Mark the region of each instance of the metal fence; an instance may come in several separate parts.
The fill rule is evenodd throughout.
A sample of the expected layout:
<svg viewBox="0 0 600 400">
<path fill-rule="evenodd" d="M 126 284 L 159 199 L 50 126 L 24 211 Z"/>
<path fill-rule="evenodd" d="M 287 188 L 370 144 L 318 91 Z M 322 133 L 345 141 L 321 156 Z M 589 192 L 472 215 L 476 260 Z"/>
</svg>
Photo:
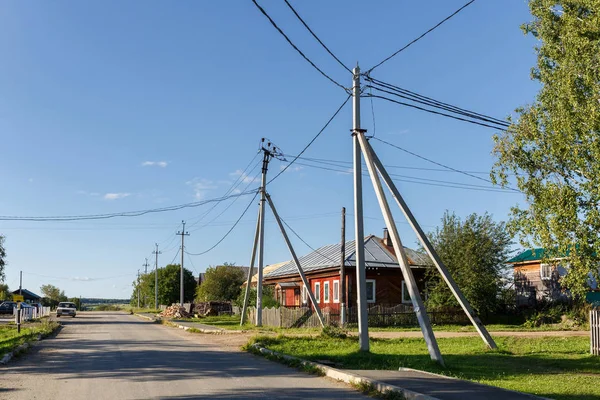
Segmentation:
<svg viewBox="0 0 600 400">
<path fill-rule="evenodd" d="M 592 355 L 600 355 L 600 309 L 597 308 L 590 311 L 589 326 L 590 324 L 590 351 Z"/>
</svg>

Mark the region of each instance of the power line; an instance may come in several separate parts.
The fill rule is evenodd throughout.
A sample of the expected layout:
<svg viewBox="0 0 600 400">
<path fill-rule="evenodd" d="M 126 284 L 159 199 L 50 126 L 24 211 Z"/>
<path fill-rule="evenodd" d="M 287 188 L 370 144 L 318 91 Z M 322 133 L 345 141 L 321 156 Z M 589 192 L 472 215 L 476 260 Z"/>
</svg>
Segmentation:
<svg viewBox="0 0 600 400">
<path fill-rule="evenodd" d="M 474 2 L 476 0 L 471 0 L 450 15 L 425 32 L 415 39 L 410 42 L 406 45 L 395 52 L 371 68 L 367 71 L 367 75 L 375 69 L 409 47 L 443 24 L 444 23 L 453 17 L 465 8 Z"/>
<path fill-rule="evenodd" d="M 296 11 L 288 1 L 289 0 L 284 0 L 287 6 L 290 8 L 297 18 L 311 34 L 321 45 L 340 65 L 348 71 L 348 72 L 353 73 L 351 69 L 346 66 L 340 59 L 333 54 L 333 53 L 319 38 L 311 29 L 298 13 Z"/>
<path fill-rule="evenodd" d="M 258 188 L 253 190 L 236 194 L 195 202 L 187 203 L 179 205 L 145 210 L 103 214 L 82 215 L 70 216 L 58 216 L 36 217 L 8 216 L 0 216 L 0 220 L 5 221 L 32 221 L 39 222 L 62 221 L 95 220 L 122 217 L 135 217 L 153 213 L 157 213 L 180 210 L 186 208 L 195 208 L 209 203 L 221 201 L 231 198 L 243 196 L 258 192 Z"/>
<path fill-rule="evenodd" d="M 342 85 L 336 81 L 324 72 L 301 51 L 289 38 L 267 13 L 257 2 L 256 0 L 251 0 L 254 4 L 260 11 L 270 22 L 273 26 L 285 39 L 310 65 L 314 68 L 321 74 L 330 81 L 347 92 L 349 91 Z"/>
<path fill-rule="evenodd" d="M 314 248 L 303 239 L 291 226 L 280 217 L 280 219 L 294 235 L 308 247 L 315 252 L 323 257 L 324 257 L 330 261 L 331 261 L 338 264 L 339 260 L 334 260 L 318 251 L 318 250 Z"/>
<path fill-rule="evenodd" d="M 225 234 L 222 238 L 218 240 L 215 244 L 208 249 L 199 253 L 192 253 L 185 251 L 186 254 L 190 255 L 197 256 L 205 254 L 209 252 L 218 246 L 235 228 L 246 213 L 258 195 L 259 192 L 256 192 L 255 195 L 244 210 L 240 216 L 233 225 Z"/>
<path fill-rule="evenodd" d="M 442 167 L 452 171 L 483 181 L 488 183 L 495 184 L 491 180 L 480 177 L 464 171 L 459 170 L 441 163 L 435 161 L 398 146 L 378 138 L 374 138 L 375 140 L 414 156 L 423 160 Z M 521 191 L 517 189 L 511 187 L 507 187 L 507 189 L 515 191 L 521 193 Z"/>
<path fill-rule="evenodd" d="M 181 250 L 180 246 L 172 260 L 169 264 L 169 265 L 173 265 L 173 264 L 175 260 L 179 254 L 179 253 Z"/>
<path fill-rule="evenodd" d="M 315 136 L 311 140 L 294 159 L 285 166 L 280 172 L 267 182 L 268 185 L 275 180 L 289 168 L 313 143 L 324 131 L 335 118 L 343 108 L 352 96 L 351 94 L 350 94 L 327 122 Z"/>
<path fill-rule="evenodd" d="M 421 107 L 411 104 L 391 99 L 383 96 L 375 95 L 367 95 L 367 97 L 379 98 L 390 102 L 409 107 L 417 109 L 434 114 L 443 116 L 462 121 L 482 126 L 498 130 L 503 130 L 503 128 L 467 119 L 436 111 Z"/>
<path fill-rule="evenodd" d="M 107 277 L 94 278 L 82 277 L 65 277 L 53 276 L 24 271 L 23 272 L 24 274 L 53 279 L 65 280 L 81 282 L 88 282 L 105 280 L 131 276 L 133 275 L 133 273 Z"/>
</svg>

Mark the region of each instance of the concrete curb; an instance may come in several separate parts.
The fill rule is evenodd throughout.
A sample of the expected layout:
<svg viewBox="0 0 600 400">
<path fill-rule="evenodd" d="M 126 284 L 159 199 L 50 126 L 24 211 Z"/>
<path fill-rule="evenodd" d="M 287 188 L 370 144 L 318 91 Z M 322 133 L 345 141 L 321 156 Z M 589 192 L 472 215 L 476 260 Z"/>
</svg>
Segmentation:
<svg viewBox="0 0 600 400">
<path fill-rule="evenodd" d="M 354 384 L 366 383 L 381 393 L 395 392 L 403 395 L 406 400 L 439 400 L 436 398 L 396 386 L 391 385 L 375 380 L 350 373 L 321 364 L 305 360 L 295 357 L 279 353 L 265 348 L 256 343 L 250 346 L 262 354 L 270 355 L 282 358 L 291 361 L 298 361 L 302 364 L 311 366 L 320 369 L 327 377 L 350 384 Z"/>
<path fill-rule="evenodd" d="M 183 325 L 164 319 L 158 318 L 154 318 L 147 316 L 135 313 L 136 316 L 152 321 L 162 321 L 163 324 L 168 326 L 175 327 L 181 329 L 185 331 L 193 330 L 193 332 L 196 332 L 208 334 L 238 334 L 247 333 L 247 331 L 240 330 L 242 331 L 219 329 L 209 329 L 197 328 Z"/>
<path fill-rule="evenodd" d="M 58 327 L 48 334 L 46 335 L 39 334 L 35 340 L 31 342 L 26 342 L 18 346 L 14 349 L 3 356 L 0 360 L 0 365 L 6 365 L 12 359 L 17 355 L 26 352 L 30 348 L 36 346 L 40 341 L 57 333 L 63 327 L 59 323 Z"/>
</svg>

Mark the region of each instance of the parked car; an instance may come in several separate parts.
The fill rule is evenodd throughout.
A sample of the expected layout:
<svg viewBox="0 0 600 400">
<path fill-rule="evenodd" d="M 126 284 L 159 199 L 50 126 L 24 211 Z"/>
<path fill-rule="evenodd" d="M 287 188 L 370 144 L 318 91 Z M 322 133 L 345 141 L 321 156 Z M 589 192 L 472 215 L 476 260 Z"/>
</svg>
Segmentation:
<svg viewBox="0 0 600 400">
<path fill-rule="evenodd" d="M 12 301 L 6 301 L 0 304 L 0 314 L 11 314 L 11 316 L 14 312 L 14 310 L 17 306 L 17 303 Z"/>
<path fill-rule="evenodd" d="M 74 303 L 68 302 L 60 302 L 58 305 L 56 312 L 57 317 L 62 317 L 60 316 L 66 315 L 74 317 L 76 316 L 76 306 Z"/>
</svg>

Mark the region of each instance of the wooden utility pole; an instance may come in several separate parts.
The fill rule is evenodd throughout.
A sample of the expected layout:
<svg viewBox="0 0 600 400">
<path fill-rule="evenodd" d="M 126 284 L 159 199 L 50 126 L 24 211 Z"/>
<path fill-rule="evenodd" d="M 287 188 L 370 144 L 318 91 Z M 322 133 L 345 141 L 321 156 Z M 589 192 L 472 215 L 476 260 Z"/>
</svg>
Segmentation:
<svg viewBox="0 0 600 400">
<path fill-rule="evenodd" d="M 158 309 L 158 271 L 157 273 L 158 267 L 158 255 L 163 253 L 158 250 L 158 245 L 159 244 L 155 243 L 156 248 L 154 252 L 153 253 L 155 256 L 155 309 Z"/>
<path fill-rule="evenodd" d="M 180 277 L 180 305 L 183 306 L 184 302 L 184 254 L 185 250 L 184 243 L 184 237 L 191 235 L 185 231 L 185 221 L 182 220 L 183 229 L 175 234 L 181 236 L 181 254 Z"/>
<path fill-rule="evenodd" d="M 346 309 L 346 285 L 345 262 L 345 221 L 346 211 L 345 207 L 342 207 L 341 226 L 341 246 L 340 251 L 341 255 L 340 264 L 340 285 L 338 290 L 340 291 L 340 325 L 345 326 L 347 322 L 346 317 L 347 310 Z"/>
</svg>

